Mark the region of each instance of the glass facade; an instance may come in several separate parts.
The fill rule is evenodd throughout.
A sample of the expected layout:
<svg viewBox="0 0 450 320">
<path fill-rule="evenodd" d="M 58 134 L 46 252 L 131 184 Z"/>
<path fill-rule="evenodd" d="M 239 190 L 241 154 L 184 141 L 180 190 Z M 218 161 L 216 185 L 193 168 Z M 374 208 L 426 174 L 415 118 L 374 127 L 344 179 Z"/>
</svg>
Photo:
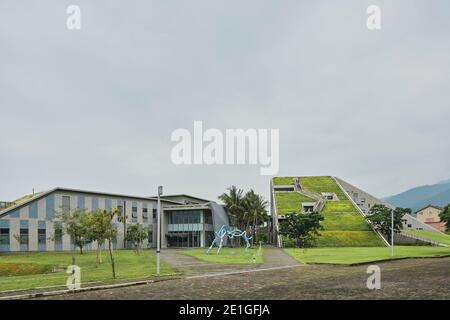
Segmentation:
<svg viewBox="0 0 450 320">
<path fill-rule="evenodd" d="M 192 247 L 200 247 L 201 245 L 201 238 L 200 231 L 193 231 L 185 232 L 181 231 L 178 231 L 174 232 L 170 232 L 168 236 L 168 247 L 183 247 L 187 248 Z"/>
<path fill-rule="evenodd" d="M 210 210 L 174 210 L 168 212 L 167 216 L 168 226 L 168 232 L 166 235 L 168 247 L 196 247 L 209 246 L 213 240 L 214 235 L 212 222 L 212 214 Z"/>
<path fill-rule="evenodd" d="M 171 212 L 169 214 L 169 219 L 168 223 L 171 224 L 197 224 L 201 223 L 201 213 L 203 213 L 199 210 L 185 210 L 181 211 L 177 211 Z"/>
</svg>

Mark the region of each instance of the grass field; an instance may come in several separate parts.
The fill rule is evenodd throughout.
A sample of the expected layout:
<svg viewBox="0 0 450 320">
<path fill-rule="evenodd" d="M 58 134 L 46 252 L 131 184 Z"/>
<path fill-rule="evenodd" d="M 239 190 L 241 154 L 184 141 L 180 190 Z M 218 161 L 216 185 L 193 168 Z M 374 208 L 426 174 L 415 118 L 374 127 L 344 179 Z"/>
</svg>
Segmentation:
<svg viewBox="0 0 450 320">
<path fill-rule="evenodd" d="M 297 192 L 275 192 L 275 199 L 277 207 L 277 212 L 280 214 L 299 213 L 301 210 L 301 202 L 315 202 L 315 200 L 301 194 Z"/>
<path fill-rule="evenodd" d="M 356 211 L 352 204 L 349 200 L 345 200 L 341 201 L 330 201 L 326 203 L 322 211 L 325 220 L 321 223 L 325 230 L 332 231 L 337 231 L 341 230 L 346 231 L 370 231 L 372 230 L 365 219 L 360 213 Z"/>
<path fill-rule="evenodd" d="M 283 250 L 299 261 L 309 263 L 321 263 L 344 264 L 362 263 L 367 262 L 393 259 L 391 257 L 391 249 L 387 247 L 348 247 L 344 248 L 311 248 L 306 250 L 294 248 L 287 248 Z M 419 257 L 429 257 L 450 256 L 450 248 L 433 247 L 425 246 L 396 246 L 394 249 L 394 258 Z"/>
<path fill-rule="evenodd" d="M 19 289 L 28 289 L 40 287 L 51 286 L 65 285 L 67 278 L 66 270 L 67 266 L 71 265 L 72 257 L 71 252 L 33 252 L 31 253 L 10 253 L 0 254 L 0 291 Z M 116 265 L 116 273 L 117 279 L 124 279 L 147 278 L 155 276 L 156 264 L 156 259 L 154 251 L 142 251 L 140 257 L 133 250 L 116 250 L 114 254 Z M 95 281 L 108 281 L 112 280 L 112 276 L 111 265 L 106 251 L 103 252 L 103 262 L 100 266 L 96 266 L 96 253 L 92 251 L 86 251 L 83 255 L 75 254 L 75 264 L 81 268 L 81 279 L 82 283 Z M 161 275 L 167 275 L 173 274 L 176 272 L 162 261 L 161 266 Z M 57 273 L 52 271 L 57 269 Z"/>
<path fill-rule="evenodd" d="M 382 240 L 372 231 L 320 231 L 320 235 L 317 239 L 317 243 L 316 243 L 318 247 L 378 247 L 383 246 Z"/>
<path fill-rule="evenodd" d="M 339 200 L 348 200 L 333 178 L 329 176 L 312 176 L 310 177 L 300 177 L 300 183 L 305 189 L 309 191 L 320 195 L 323 192 L 334 192 L 338 196 Z"/>
<path fill-rule="evenodd" d="M 293 178 L 291 177 L 274 177 L 273 180 L 273 184 L 276 185 L 293 185 Z"/>
<path fill-rule="evenodd" d="M 401 232 L 414 235 L 421 237 L 430 239 L 443 244 L 450 245 L 450 235 L 448 234 L 435 233 L 427 231 L 419 230 L 404 230 Z"/>
<path fill-rule="evenodd" d="M 246 253 L 244 248 L 222 248 L 219 254 L 216 254 L 218 248 L 213 248 L 208 255 L 206 253 L 206 249 L 194 249 L 180 250 L 177 252 L 187 255 L 191 256 L 195 258 L 209 263 L 224 264 L 253 264 L 253 257 L 256 253 L 256 263 L 263 263 L 263 249 L 258 253 L 258 248 L 251 248 Z"/>
</svg>

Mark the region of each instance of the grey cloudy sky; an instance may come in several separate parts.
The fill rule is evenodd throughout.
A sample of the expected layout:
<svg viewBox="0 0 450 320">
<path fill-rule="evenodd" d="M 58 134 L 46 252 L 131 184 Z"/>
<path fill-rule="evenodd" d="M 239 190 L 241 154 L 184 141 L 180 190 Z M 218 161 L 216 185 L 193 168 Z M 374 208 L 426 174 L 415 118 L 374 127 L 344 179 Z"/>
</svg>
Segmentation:
<svg viewBox="0 0 450 320">
<path fill-rule="evenodd" d="M 171 132 L 178 127 L 192 130 L 194 120 L 202 120 L 205 127 L 225 128 L 280 128 L 280 175 L 336 175 L 378 196 L 385 196 L 415 186 L 450 178 L 450 2 L 446 0 L 424 1 L 398 0 L 394 1 L 204 0 L 180 1 L 44 0 L 38 1 L 0 0 L 0 200 L 9 200 L 34 189 L 43 190 L 58 186 L 141 195 L 155 194 L 157 185 L 164 184 L 166 193 L 188 193 L 213 199 L 231 184 L 269 194 L 269 177 L 259 175 L 259 166 L 175 166 L 170 162 Z M 366 27 L 366 7 L 375 3 L 382 8 L 382 31 L 369 31 Z M 81 7 L 82 27 L 81 31 L 67 31 L 66 26 L 66 9 L 72 3 Z"/>
</svg>

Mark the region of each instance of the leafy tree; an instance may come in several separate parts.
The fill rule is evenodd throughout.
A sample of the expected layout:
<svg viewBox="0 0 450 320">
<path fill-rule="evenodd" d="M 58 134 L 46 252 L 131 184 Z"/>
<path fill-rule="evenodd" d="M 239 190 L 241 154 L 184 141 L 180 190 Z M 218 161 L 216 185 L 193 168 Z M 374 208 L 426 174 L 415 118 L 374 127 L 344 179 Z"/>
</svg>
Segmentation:
<svg viewBox="0 0 450 320">
<path fill-rule="evenodd" d="M 113 223 L 115 216 L 120 214 L 122 209 L 118 208 L 114 208 L 116 209 L 108 210 L 104 210 L 101 212 L 101 216 L 102 222 L 103 223 L 105 227 L 105 231 L 104 235 L 108 241 L 108 249 L 111 263 L 112 269 L 113 278 L 115 279 L 116 278 L 115 267 L 115 262 L 112 248 L 112 244 L 114 239 L 117 235 L 117 231 Z"/>
<path fill-rule="evenodd" d="M 392 209 L 385 205 L 380 204 L 376 204 L 371 208 L 367 217 L 366 217 L 376 230 L 389 239 L 391 238 L 392 218 L 392 212 L 394 216 L 394 233 L 400 233 L 403 225 L 403 215 L 411 213 L 411 209 L 407 208 L 400 208 Z"/>
<path fill-rule="evenodd" d="M 446 230 L 447 233 L 450 233 L 450 204 L 447 204 L 439 215 L 440 218 L 442 222 L 445 222 Z"/>
<path fill-rule="evenodd" d="M 83 254 L 83 248 L 87 241 L 88 242 L 89 229 L 90 225 L 89 220 L 89 216 L 86 209 L 76 209 L 69 213 L 65 212 L 56 213 L 54 224 L 55 226 L 58 222 L 62 222 L 62 232 L 70 236 L 72 241 L 74 245 L 80 249 L 80 254 Z"/>
<path fill-rule="evenodd" d="M 286 219 L 280 222 L 280 228 L 279 233 L 282 235 L 296 240 L 296 246 L 299 247 L 305 248 L 311 245 L 319 234 L 319 231 L 323 229 L 320 223 L 324 218 L 320 213 L 316 212 L 309 213 L 293 213 L 286 215 Z"/>
<path fill-rule="evenodd" d="M 100 209 L 95 210 L 97 211 L 87 213 L 87 217 L 89 224 L 87 235 L 88 242 L 97 242 L 97 253 L 96 258 L 97 264 L 101 264 L 102 262 L 101 250 L 103 245 L 105 241 L 108 237 L 109 227 L 110 229 L 110 223 L 105 216 L 104 210 Z"/>
<path fill-rule="evenodd" d="M 132 243 L 135 248 L 138 255 L 140 255 L 140 250 L 142 246 L 143 241 L 148 238 L 148 231 L 147 227 L 142 227 L 142 225 L 138 224 L 131 224 L 127 226 L 126 240 Z"/>
</svg>

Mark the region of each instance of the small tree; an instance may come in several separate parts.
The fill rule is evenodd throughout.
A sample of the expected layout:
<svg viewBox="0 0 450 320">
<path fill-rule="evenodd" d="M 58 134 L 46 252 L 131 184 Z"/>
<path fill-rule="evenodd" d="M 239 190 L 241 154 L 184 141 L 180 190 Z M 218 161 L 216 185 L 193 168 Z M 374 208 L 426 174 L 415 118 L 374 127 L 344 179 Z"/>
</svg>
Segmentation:
<svg viewBox="0 0 450 320">
<path fill-rule="evenodd" d="M 287 215 L 285 220 L 280 223 L 280 229 L 279 231 L 281 235 L 289 237 L 296 240 L 296 247 L 300 247 L 305 248 L 311 245 L 319 234 L 319 231 L 323 228 L 320 223 L 324 218 L 320 213 L 316 212 L 312 212 L 310 213 L 292 213 Z"/>
<path fill-rule="evenodd" d="M 113 278 L 115 279 L 116 278 L 115 267 L 114 254 L 113 256 L 112 245 L 113 240 L 117 235 L 117 231 L 113 225 L 113 221 L 114 217 L 120 213 L 122 209 L 116 208 L 115 209 L 109 210 L 103 210 L 101 213 L 101 219 L 102 219 L 105 226 L 105 236 L 108 241 L 108 247 L 109 253 L 112 269 Z"/>
<path fill-rule="evenodd" d="M 131 224 L 127 226 L 126 240 L 131 242 L 135 248 L 138 255 L 140 255 L 140 250 L 142 246 L 143 241 L 148 238 L 148 231 L 147 227 L 142 227 L 142 225 L 138 224 Z"/>
<path fill-rule="evenodd" d="M 375 230 L 379 232 L 389 239 L 391 238 L 392 218 L 392 212 L 394 215 L 394 233 L 399 233 L 403 226 L 403 215 L 411 213 L 411 209 L 407 208 L 397 208 L 393 210 L 385 205 L 380 204 L 376 204 L 370 209 L 369 214 L 367 218 L 372 224 Z"/>
<path fill-rule="evenodd" d="M 97 264 L 102 264 L 101 249 L 103 244 L 108 237 L 109 228 L 110 228 L 109 222 L 105 215 L 104 211 L 100 209 L 96 210 L 96 211 L 88 213 L 87 218 L 89 221 L 88 235 L 87 236 L 89 241 L 93 241 L 97 242 L 97 253 L 96 258 Z"/>
<path fill-rule="evenodd" d="M 447 204 L 439 215 L 440 218 L 442 222 L 445 222 L 446 230 L 447 233 L 450 233 L 450 204 Z"/>
<path fill-rule="evenodd" d="M 88 240 L 90 223 L 88 214 L 86 209 L 75 209 L 69 214 L 64 212 L 56 214 L 56 218 L 54 221 L 54 225 L 61 220 L 62 224 L 62 232 L 70 236 L 74 245 L 80 249 L 80 254 L 83 254 L 83 248 L 85 244 Z"/>
</svg>

